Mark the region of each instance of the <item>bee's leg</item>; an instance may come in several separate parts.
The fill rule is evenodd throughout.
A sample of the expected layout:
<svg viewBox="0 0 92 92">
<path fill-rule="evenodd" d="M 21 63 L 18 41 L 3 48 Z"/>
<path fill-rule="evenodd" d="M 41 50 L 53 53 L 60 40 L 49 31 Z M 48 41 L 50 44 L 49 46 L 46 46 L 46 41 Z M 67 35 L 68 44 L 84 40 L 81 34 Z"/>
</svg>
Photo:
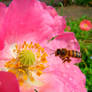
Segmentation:
<svg viewBox="0 0 92 92">
<path fill-rule="evenodd" d="M 68 57 L 66 57 L 62 59 L 63 61 L 64 64 L 66 61 L 69 63 L 71 62 L 71 59 Z"/>
<path fill-rule="evenodd" d="M 67 57 L 65 58 L 67 58 L 67 62 L 69 62 L 70 64 L 71 60 L 69 57 Z"/>
<path fill-rule="evenodd" d="M 68 58 L 64 57 L 62 59 L 64 64 L 67 60 L 67 59 Z"/>
<path fill-rule="evenodd" d="M 63 56 L 62 60 L 66 59 L 64 58 Z"/>
<path fill-rule="evenodd" d="M 60 57 L 63 61 L 64 64 L 67 60 L 68 61 L 67 57 L 61 57 L 60 55 Z"/>
<path fill-rule="evenodd" d="M 64 59 L 63 62 L 64 63 L 68 60 L 66 59 Z"/>
<path fill-rule="evenodd" d="M 58 56 L 63 60 L 65 59 L 65 57 Z"/>
</svg>

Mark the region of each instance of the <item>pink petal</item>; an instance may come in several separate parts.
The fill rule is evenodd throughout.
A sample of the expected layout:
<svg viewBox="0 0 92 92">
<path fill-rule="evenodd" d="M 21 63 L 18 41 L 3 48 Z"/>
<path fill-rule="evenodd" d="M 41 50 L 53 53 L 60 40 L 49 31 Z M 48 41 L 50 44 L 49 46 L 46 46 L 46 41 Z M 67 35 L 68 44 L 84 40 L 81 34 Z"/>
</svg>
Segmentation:
<svg viewBox="0 0 92 92">
<path fill-rule="evenodd" d="M 43 10 L 43 8 L 39 2 L 34 0 L 26 0 L 28 1 L 23 0 L 19 0 L 19 1 L 16 0 L 12 2 L 8 8 L 8 11 L 5 18 L 4 29 L 2 30 L 6 31 L 6 40 L 8 37 L 8 41 L 10 39 L 11 42 L 13 42 L 26 37 L 25 36 L 25 35 L 29 35 L 30 33 L 30 37 L 33 36 L 34 38 L 33 34 L 35 34 L 35 38 L 36 36 L 38 37 L 39 35 L 39 39 L 40 41 L 40 37 L 44 37 L 45 38 L 52 29 L 49 24 L 50 24 L 54 23 L 52 22 L 53 20 L 51 16 L 47 12 Z M 47 30 L 47 32 L 45 31 L 47 34 L 46 34 L 42 31 L 46 30 Z M 40 36 L 40 33 L 42 32 L 43 36 Z M 52 21 L 49 23 L 47 20 L 48 20 Z M 34 39 L 38 40 L 37 38 Z M 48 19 L 46 20 L 47 17 Z"/>
<path fill-rule="evenodd" d="M 43 2 L 42 4 L 44 8 L 45 9 L 46 9 L 55 20 L 55 24 L 53 26 L 52 24 L 53 30 L 53 34 L 52 32 L 53 36 L 55 36 L 63 33 L 65 28 L 66 28 L 66 24 L 65 17 L 61 16 L 58 15 L 55 9 L 51 6 L 46 6 L 45 2 L 44 4 Z"/>
<path fill-rule="evenodd" d="M 68 64 L 70 63 L 63 64 L 61 63 L 60 65 L 60 63 L 56 65 L 53 64 L 52 68 L 51 65 L 47 71 L 50 73 L 50 77 L 47 77 L 49 81 L 46 82 L 50 82 L 46 85 L 45 86 L 43 90 L 45 89 L 46 91 L 43 92 L 49 92 L 50 87 L 52 90 L 52 91 L 50 89 L 50 92 L 72 92 L 72 91 L 75 92 L 87 92 L 86 88 L 85 87 L 85 81 L 86 79 L 84 75 L 77 66 L 76 66 L 72 64 Z M 58 77 L 54 78 L 53 77 L 52 79 L 51 74 L 53 74 Z M 58 81 L 59 79 L 59 86 L 57 82 L 53 83 L 55 82 L 52 82 L 57 80 Z M 61 85 L 61 90 L 63 91 L 59 91 L 59 88 Z M 57 87 L 54 86 L 55 84 L 56 86 Z M 51 81 L 50 79 L 51 77 Z M 55 60 L 54 61 L 55 63 Z"/>
<path fill-rule="evenodd" d="M 5 43 L 4 49 L 0 50 L 0 68 L 4 68 L 5 67 L 5 63 L 8 61 L 9 61 L 10 58 L 12 58 L 12 54 L 10 49 L 10 45 L 6 44 Z"/>
<path fill-rule="evenodd" d="M 74 33 L 70 32 L 66 32 L 63 34 L 58 36 L 56 39 L 60 41 L 61 40 L 62 41 L 63 39 L 66 43 L 67 41 L 67 47 L 65 47 L 69 49 L 78 50 L 79 52 L 80 48 L 80 47 L 77 40 L 76 39 Z M 62 45 L 63 45 L 63 44 L 62 43 Z"/>
<path fill-rule="evenodd" d="M 1 24 L 3 20 L 5 13 L 6 9 L 6 5 L 4 3 L 0 2 L 0 27 L 1 29 Z"/>
<path fill-rule="evenodd" d="M 4 4 L 0 2 L 0 50 L 3 49 L 4 45 L 4 32 L 2 30 L 2 25 L 6 11 L 6 7 L 5 4 Z"/>
<path fill-rule="evenodd" d="M 56 69 L 55 67 L 55 71 L 49 72 L 51 73 L 43 74 L 41 77 L 41 81 L 42 79 L 45 85 L 39 89 L 38 88 L 38 92 L 87 92 L 86 88 L 85 87 L 85 79 L 84 75 L 80 72 L 79 68 L 75 68 L 75 66 L 73 65 L 68 67 L 68 65 L 65 66 L 63 65 L 58 68 Z M 81 75 L 79 77 L 74 75 L 78 75 L 77 74 Z"/>
<path fill-rule="evenodd" d="M 0 37 L 0 49 L 1 51 L 4 47 L 4 36 L 3 32 L 0 31 L 1 36 Z"/>
<path fill-rule="evenodd" d="M 65 17 L 61 16 L 56 16 L 54 17 L 55 21 L 55 25 L 52 25 L 53 29 L 53 33 L 52 34 L 53 36 L 60 35 L 63 33 L 65 28 L 66 28 L 66 24 Z"/>
<path fill-rule="evenodd" d="M 0 71 L 0 92 L 19 92 L 19 87 L 18 82 L 16 78 L 12 73 Z"/>
<path fill-rule="evenodd" d="M 52 74 L 43 74 L 41 77 L 41 78 L 45 84 L 45 85 L 40 88 L 38 92 L 65 92 L 64 88 L 64 84 L 58 79 L 58 77 Z"/>
<path fill-rule="evenodd" d="M 62 25 L 65 25 L 65 20 L 61 15 L 61 17 L 57 15 L 58 16 L 53 17 L 51 14 L 51 12 L 53 10 L 50 8 L 46 9 L 43 7 L 42 3 L 38 2 L 40 1 L 34 0 L 14 0 L 9 6 L 8 8 L 3 27 L 3 32 L 4 30 L 6 34 L 5 36 L 7 41 L 7 38 L 10 43 L 23 39 L 21 38 L 25 38 L 26 40 L 25 36 L 28 37 L 25 35 L 30 35 L 30 37 L 34 37 L 35 40 L 37 40 L 41 41 L 45 39 L 51 38 L 52 34 L 51 34 L 53 31 L 53 34 L 56 33 L 58 34 L 60 32 L 61 34 L 64 30 L 65 26 Z M 51 11 L 49 11 L 47 11 L 49 10 L 47 9 L 52 10 Z"/>
<path fill-rule="evenodd" d="M 44 6 L 42 7 L 47 10 L 51 15 L 51 16 L 56 17 L 54 16 L 58 16 L 57 11 L 51 6 L 47 6 L 44 2 L 40 3 Z"/>
</svg>

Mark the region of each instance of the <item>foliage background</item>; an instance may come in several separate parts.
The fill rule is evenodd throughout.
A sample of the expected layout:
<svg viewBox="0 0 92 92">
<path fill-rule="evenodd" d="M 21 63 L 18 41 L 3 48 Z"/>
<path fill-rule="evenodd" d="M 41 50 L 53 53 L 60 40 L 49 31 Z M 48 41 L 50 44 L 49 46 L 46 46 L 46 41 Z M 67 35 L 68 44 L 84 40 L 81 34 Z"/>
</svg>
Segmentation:
<svg viewBox="0 0 92 92">
<path fill-rule="evenodd" d="M 75 0 L 75 4 L 82 5 L 88 5 L 90 1 L 91 3 L 92 0 Z"/>
</svg>

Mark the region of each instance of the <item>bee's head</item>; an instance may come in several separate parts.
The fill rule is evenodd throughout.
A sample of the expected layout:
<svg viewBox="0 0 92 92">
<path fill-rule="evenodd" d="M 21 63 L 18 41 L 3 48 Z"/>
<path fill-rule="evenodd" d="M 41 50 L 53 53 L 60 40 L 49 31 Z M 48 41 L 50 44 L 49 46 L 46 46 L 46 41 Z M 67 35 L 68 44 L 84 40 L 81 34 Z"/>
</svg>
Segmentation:
<svg viewBox="0 0 92 92">
<path fill-rule="evenodd" d="M 61 50 L 59 49 L 57 49 L 55 53 L 55 56 L 57 56 L 61 54 Z"/>
<path fill-rule="evenodd" d="M 61 52 L 62 57 L 63 56 L 66 55 L 67 51 L 66 49 L 62 49 Z"/>
</svg>

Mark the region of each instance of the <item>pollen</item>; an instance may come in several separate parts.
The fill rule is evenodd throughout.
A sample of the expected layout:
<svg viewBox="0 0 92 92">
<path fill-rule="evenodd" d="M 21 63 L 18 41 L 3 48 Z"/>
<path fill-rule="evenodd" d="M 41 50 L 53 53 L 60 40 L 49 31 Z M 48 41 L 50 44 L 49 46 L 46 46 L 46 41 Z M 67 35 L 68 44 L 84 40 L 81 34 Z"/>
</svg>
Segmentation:
<svg viewBox="0 0 92 92">
<path fill-rule="evenodd" d="M 8 70 L 8 72 L 11 72 L 15 74 L 18 80 L 20 85 L 24 85 L 22 84 L 25 83 L 29 78 L 30 82 L 32 82 L 36 80 L 35 78 L 37 78 L 32 74 L 34 74 L 39 77 L 40 76 L 43 74 L 43 70 L 47 68 L 47 64 L 46 66 L 47 60 L 47 56 L 48 56 L 44 49 L 45 48 L 43 48 L 37 43 L 33 44 L 33 42 L 27 43 L 25 40 L 23 44 L 16 44 L 14 49 L 13 52 L 14 53 L 16 53 L 16 59 L 15 57 L 10 59 L 10 60 L 5 63 L 5 66 Z"/>
<path fill-rule="evenodd" d="M 39 77 L 42 73 L 42 71 L 38 70 L 37 73 L 37 74 Z"/>
</svg>

